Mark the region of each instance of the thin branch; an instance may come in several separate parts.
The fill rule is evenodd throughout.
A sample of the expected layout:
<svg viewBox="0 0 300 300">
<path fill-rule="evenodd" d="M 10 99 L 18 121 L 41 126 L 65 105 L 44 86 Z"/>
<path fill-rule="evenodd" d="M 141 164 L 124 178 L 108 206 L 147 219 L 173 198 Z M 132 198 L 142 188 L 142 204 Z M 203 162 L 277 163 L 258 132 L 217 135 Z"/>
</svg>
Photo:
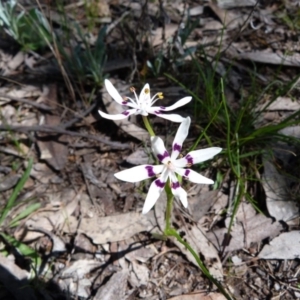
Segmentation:
<svg viewBox="0 0 300 300">
<path fill-rule="evenodd" d="M 22 126 L 0 125 L 0 131 L 13 131 L 25 133 L 29 133 L 30 131 L 37 132 L 44 132 L 58 134 L 63 134 L 71 136 L 75 136 L 94 140 L 107 145 L 111 146 L 112 148 L 119 149 L 129 149 L 131 145 L 117 142 L 113 142 L 108 140 L 94 135 L 90 135 L 88 134 L 75 132 L 66 130 L 61 127 L 49 126 L 44 125 L 36 126 Z"/>
<path fill-rule="evenodd" d="M 45 111 L 50 111 L 55 109 L 53 108 L 52 108 L 42 103 L 38 103 L 30 100 L 22 99 L 9 96 L 4 94 L 0 94 L 0 98 L 5 98 L 9 100 L 10 101 L 20 102 L 26 104 L 27 104 L 34 107 Z"/>
</svg>

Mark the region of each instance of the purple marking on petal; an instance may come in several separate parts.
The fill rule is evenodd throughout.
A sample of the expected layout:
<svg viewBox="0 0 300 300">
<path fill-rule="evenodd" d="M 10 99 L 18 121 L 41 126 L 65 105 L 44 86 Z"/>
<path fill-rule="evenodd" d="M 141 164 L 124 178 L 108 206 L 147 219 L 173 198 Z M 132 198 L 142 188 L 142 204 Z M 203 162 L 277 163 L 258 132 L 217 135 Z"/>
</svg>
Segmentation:
<svg viewBox="0 0 300 300">
<path fill-rule="evenodd" d="M 164 106 L 160 106 L 160 109 L 165 110 L 165 107 Z"/>
<path fill-rule="evenodd" d="M 159 179 L 158 179 L 154 181 L 156 186 L 160 188 L 164 188 L 165 184 L 165 182 L 163 182 Z"/>
<path fill-rule="evenodd" d="M 163 155 L 159 154 L 157 154 L 157 158 L 162 162 L 164 158 L 169 157 L 169 154 L 166 150 Z"/>
<path fill-rule="evenodd" d="M 125 105 L 129 102 L 125 100 L 126 101 L 122 101 L 122 104 Z"/>
<path fill-rule="evenodd" d="M 149 166 L 151 165 L 145 167 L 147 171 L 148 175 L 148 177 L 152 177 L 156 175 L 153 170 L 153 166 Z"/>
<path fill-rule="evenodd" d="M 159 111 L 154 111 L 155 114 L 161 114 L 161 112 Z"/>
<path fill-rule="evenodd" d="M 185 176 L 187 177 L 189 175 L 190 171 L 189 169 L 186 169 L 184 175 Z"/>
<path fill-rule="evenodd" d="M 187 163 L 192 165 L 193 163 L 193 157 L 188 154 L 188 156 L 187 154 L 185 158 L 187 161 Z"/>
<path fill-rule="evenodd" d="M 171 185 L 172 189 L 176 189 L 180 187 L 180 183 L 178 182 L 172 182 L 172 187 Z"/>
<path fill-rule="evenodd" d="M 182 147 L 180 145 L 176 143 L 175 143 L 173 147 L 173 151 L 177 151 L 180 152 Z"/>
<path fill-rule="evenodd" d="M 129 112 L 127 111 L 123 111 L 122 114 L 126 116 L 130 115 L 129 114 Z"/>
</svg>

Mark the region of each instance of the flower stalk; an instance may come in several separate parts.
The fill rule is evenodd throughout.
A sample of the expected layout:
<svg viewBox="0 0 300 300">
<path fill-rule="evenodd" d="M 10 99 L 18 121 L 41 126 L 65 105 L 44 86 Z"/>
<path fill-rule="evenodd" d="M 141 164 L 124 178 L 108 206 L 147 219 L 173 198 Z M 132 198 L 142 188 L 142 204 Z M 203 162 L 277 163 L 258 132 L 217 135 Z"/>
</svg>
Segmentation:
<svg viewBox="0 0 300 300">
<path fill-rule="evenodd" d="M 187 192 L 181 187 L 182 177 L 196 184 L 213 184 L 214 181 L 199 174 L 189 168 L 193 165 L 211 159 L 223 150 L 217 146 L 199 150 L 193 150 L 183 157 L 179 156 L 184 141 L 187 137 L 191 121 L 190 117 L 184 118 L 176 114 L 165 114 L 162 112 L 167 112 L 186 104 L 191 101 L 192 97 L 185 97 L 168 107 L 160 106 L 152 106 L 157 101 L 163 99 L 163 93 L 157 93 L 151 98 L 149 84 L 145 85 L 138 97 L 134 88 L 130 88 L 136 98 L 124 97 L 121 96 L 109 80 L 105 80 L 105 85 L 108 92 L 113 99 L 119 104 L 130 108 L 117 115 L 110 115 L 100 111 L 98 112 L 102 117 L 113 120 L 120 120 L 128 117 L 134 114 L 138 114 L 142 115 L 143 122 L 150 136 L 152 150 L 160 164 L 152 165 L 142 165 L 118 172 L 113 175 L 120 180 L 135 183 L 150 178 L 157 177 L 151 184 L 144 205 L 142 212 L 144 214 L 150 211 L 155 204 L 164 189 L 167 197 L 166 213 L 165 214 L 166 222 L 163 237 L 174 237 L 192 254 L 203 273 L 212 282 L 213 282 L 227 299 L 232 299 L 221 285 L 220 282 L 213 278 L 194 249 L 186 242 L 181 237 L 172 226 L 172 214 L 174 197 L 186 208 L 188 207 Z M 172 146 L 171 154 L 166 150 L 163 140 L 155 134 L 147 116 L 151 114 L 158 116 L 171 121 L 180 123 L 180 125 L 174 139 Z"/>
<path fill-rule="evenodd" d="M 147 117 L 148 116 L 142 116 L 143 121 L 146 128 L 150 136 L 153 137 L 155 136 L 155 134 L 149 121 Z"/>
</svg>

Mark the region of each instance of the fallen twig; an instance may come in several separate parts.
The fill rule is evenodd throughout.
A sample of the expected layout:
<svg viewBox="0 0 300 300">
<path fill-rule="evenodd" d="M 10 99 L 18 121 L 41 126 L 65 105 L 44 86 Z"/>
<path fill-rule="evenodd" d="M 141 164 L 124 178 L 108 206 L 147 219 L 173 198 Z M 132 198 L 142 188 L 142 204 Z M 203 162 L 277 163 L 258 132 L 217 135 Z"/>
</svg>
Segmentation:
<svg viewBox="0 0 300 300">
<path fill-rule="evenodd" d="M 19 102 L 30 105 L 37 108 L 46 111 L 50 111 L 54 109 L 42 103 L 38 103 L 30 100 L 18 98 L 12 97 L 4 94 L 0 94 L 0 98 L 5 98 L 11 101 Z"/>
<path fill-rule="evenodd" d="M 16 126 L 8 125 L 0 125 L 0 131 L 13 131 L 27 133 L 31 131 L 38 132 L 44 132 L 58 134 L 65 134 L 67 135 L 81 137 L 94 140 L 110 146 L 113 148 L 118 149 L 127 149 L 131 147 L 129 146 L 131 145 L 122 143 L 110 141 L 103 138 L 98 137 L 98 136 L 81 133 L 70 131 L 64 129 L 59 126 L 48 126 L 44 125 L 34 126 L 22 126 L 14 125 Z"/>
</svg>

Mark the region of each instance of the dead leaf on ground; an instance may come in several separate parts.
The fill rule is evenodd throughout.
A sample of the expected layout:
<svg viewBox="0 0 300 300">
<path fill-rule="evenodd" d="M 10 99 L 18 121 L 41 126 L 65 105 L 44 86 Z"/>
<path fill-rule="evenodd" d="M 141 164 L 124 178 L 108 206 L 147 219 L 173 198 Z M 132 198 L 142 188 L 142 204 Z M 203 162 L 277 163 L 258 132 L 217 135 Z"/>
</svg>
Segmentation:
<svg viewBox="0 0 300 300">
<path fill-rule="evenodd" d="M 149 231 L 153 229 L 156 225 L 156 224 L 153 212 L 149 212 L 148 214 L 144 215 L 140 213 L 134 212 L 127 213 L 118 215 L 103 217 L 99 217 L 95 214 L 90 218 L 83 218 L 80 223 L 78 231 L 85 234 L 92 239 L 95 244 L 104 244 L 110 242 L 115 242 L 127 239 L 140 232 L 145 231 Z M 78 220 L 70 219 L 69 229 L 66 228 L 67 232 L 73 233 L 77 226 Z"/>
<path fill-rule="evenodd" d="M 95 296 L 93 299 L 96 300 L 105 300 L 120 299 L 124 299 L 124 297 L 126 289 L 128 275 L 129 275 L 127 270 L 123 270 L 114 274 L 104 286 L 100 287 Z"/>
<path fill-rule="evenodd" d="M 258 257 L 262 259 L 275 259 L 292 260 L 300 258 L 300 231 L 292 231 L 290 232 L 286 232 L 281 234 L 270 242 L 269 245 L 265 245 L 259 254 Z"/>
<path fill-rule="evenodd" d="M 39 133 L 37 136 L 38 141 L 37 144 L 39 148 L 40 152 L 40 158 L 48 162 L 55 170 L 59 170 L 63 169 L 67 161 L 68 152 L 67 141 L 67 137 L 64 135 L 51 134 L 53 135 Z M 51 85 L 48 87 L 44 87 L 43 95 L 40 98 L 39 102 L 43 103 L 56 110 L 58 106 L 57 91 L 56 85 Z M 51 114 L 45 112 L 43 125 L 53 126 L 57 126 L 61 123 L 61 119 L 59 115 L 55 115 Z"/>
<path fill-rule="evenodd" d="M 251 52 L 245 52 L 237 54 L 236 57 L 238 59 L 243 59 L 261 63 L 265 63 L 269 64 L 280 65 L 296 67 L 300 67 L 300 55 L 299 53 L 295 53 L 291 55 L 287 55 L 282 53 L 277 53 L 269 52 L 269 50 L 266 52 L 259 51 Z"/>
<path fill-rule="evenodd" d="M 273 222 L 272 218 L 268 218 L 261 214 L 258 214 L 253 217 L 246 220 L 247 227 L 245 229 L 245 225 L 238 222 L 232 227 L 231 234 L 231 238 L 228 245 L 226 246 L 225 251 L 228 252 L 236 250 L 243 248 L 248 248 L 252 242 L 259 242 L 268 237 L 278 235 L 282 229 L 282 225 L 278 222 Z M 221 228 L 207 233 L 207 237 L 215 246 L 219 251 L 223 251 L 223 242 L 228 230 L 227 228 Z"/>
<path fill-rule="evenodd" d="M 169 300 L 226 300 L 226 297 L 223 295 L 219 293 L 214 293 L 200 292 L 202 293 L 197 293 L 182 295 L 170 298 L 167 299 Z"/>
<path fill-rule="evenodd" d="M 43 230 L 50 232 L 55 229 L 56 230 L 60 230 L 64 228 L 69 226 L 69 220 L 72 219 L 72 215 L 78 205 L 79 200 L 83 201 L 81 200 L 88 196 L 79 192 L 76 196 L 74 190 L 67 189 L 56 195 L 57 200 L 53 199 L 45 207 L 38 210 L 27 220 L 29 227 L 39 228 Z M 23 241 L 28 241 L 33 240 L 45 234 L 44 233 L 33 231 L 28 231 L 27 228 L 22 227 L 15 231 L 14 235 L 17 240 L 23 237 Z M 65 204 L 66 199 L 72 199 L 69 203 Z M 25 231 L 25 237 L 24 234 L 24 229 Z"/>
<path fill-rule="evenodd" d="M 274 164 L 268 160 L 264 160 L 263 163 L 264 169 L 262 185 L 263 185 L 266 196 L 266 202 L 269 214 L 275 218 L 278 221 L 282 220 L 287 221 L 295 217 L 299 214 L 297 203 L 294 201 L 290 201 L 290 196 L 288 193 L 289 188 L 287 184 L 286 176 L 280 174 Z"/>
</svg>

